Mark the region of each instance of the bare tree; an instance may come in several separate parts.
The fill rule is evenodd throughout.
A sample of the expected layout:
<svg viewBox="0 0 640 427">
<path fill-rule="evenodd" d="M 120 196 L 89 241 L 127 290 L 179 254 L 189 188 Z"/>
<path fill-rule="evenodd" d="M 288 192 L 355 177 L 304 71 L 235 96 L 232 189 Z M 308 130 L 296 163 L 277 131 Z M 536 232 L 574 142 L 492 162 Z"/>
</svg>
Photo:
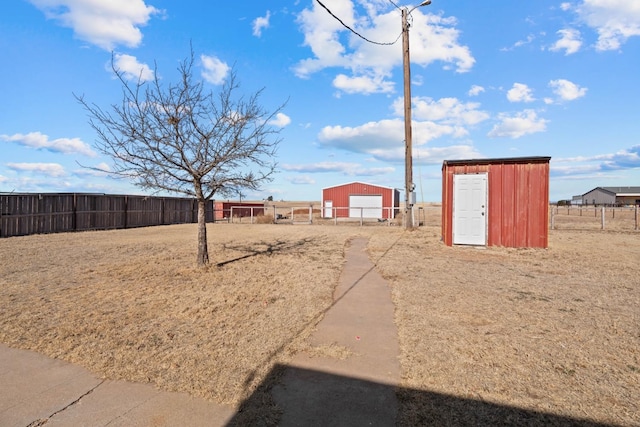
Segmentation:
<svg viewBox="0 0 640 427">
<path fill-rule="evenodd" d="M 180 82 L 163 87 L 156 71 L 154 79 L 148 83 L 139 78 L 136 83 L 128 82 L 123 71 L 117 69 L 112 59 L 112 67 L 122 86 L 123 98 L 121 104 L 114 104 L 107 110 L 85 100 L 83 96 L 75 96 L 88 112 L 89 123 L 97 133 L 96 149 L 103 154 L 111 157 L 114 163 L 113 174 L 132 179 L 135 184 L 142 188 L 181 194 L 194 197 L 198 205 L 198 247 L 197 264 L 202 265 L 209 263 L 206 228 L 205 205 L 214 195 L 227 196 L 236 195 L 243 189 L 258 190 L 263 183 L 271 181 L 276 165 L 274 158 L 280 140 L 279 135 L 280 130 L 271 126 L 270 122 L 281 110 L 283 106 L 270 113 L 258 104 L 262 89 L 248 97 L 235 97 L 239 87 L 234 69 L 218 93 L 204 90 L 203 82 L 194 80 L 194 53 L 191 49 L 191 55 L 179 64 Z"/>
</svg>

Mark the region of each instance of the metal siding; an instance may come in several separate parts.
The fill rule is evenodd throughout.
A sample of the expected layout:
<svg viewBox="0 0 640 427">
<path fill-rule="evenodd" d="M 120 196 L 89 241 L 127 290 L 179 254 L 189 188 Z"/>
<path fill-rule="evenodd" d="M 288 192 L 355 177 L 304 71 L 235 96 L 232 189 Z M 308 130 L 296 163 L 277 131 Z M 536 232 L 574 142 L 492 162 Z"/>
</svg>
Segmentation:
<svg viewBox="0 0 640 427">
<path fill-rule="evenodd" d="M 463 161 L 445 162 L 442 169 L 442 240 L 450 247 L 453 243 L 452 234 L 453 174 L 489 172 L 488 189 L 488 232 L 487 245 L 492 246 L 521 247 L 548 247 L 548 205 L 549 183 L 549 158 L 523 158 L 521 162 L 516 159 L 499 159 L 491 160 L 484 159 L 478 164 L 468 164 Z"/>
<path fill-rule="evenodd" d="M 356 182 L 323 189 L 322 194 L 322 200 L 333 200 L 333 207 L 336 208 L 336 218 L 345 218 L 349 217 L 349 195 L 382 195 L 383 208 L 389 208 L 394 207 L 394 189 L 359 182 Z M 390 218 L 389 209 L 383 209 L 383 218 Z"/>
<path fill-rule="evenodd" d="M 495 165 L 490 168 L 488 173 L 489 177 L 488 193 L 488 228 L 487 245 L 492 246 L 496 245 L 497 239 L 501 238 L 504 219 L 503 215 L 505 202 L 505 194 L 508 190 L 508 185 L 505 190 L 504 174 L 501 165 Z"/>
<path fill-rule="evenodd" d="M 616 199 L 615 195 L 607 192 L 599 188 L 597 188 L 583 195 L 584 204 L 588 204 L 590 205 L 597 204 L 595 205 L 602 204 L 615 204 Z"/>
<path fill-rule="evenodd" d="M 516 226 L 513 235 L 513 242 L 512 246 L 519 247 L 528 247 L 528 239 L 531 232 L 532 224 L 531 211 L 534 209 L 530 195 L 530 191 L 535 192 L 535 183 L 530 181 L 532 165 L 528 164 L 514 165 L 514 172 L 517 179 L 517 185 L 516 189 L 514 211 L 516 222 Z M 505 233 L 509 230 L 504 230 Z"/>
</svg>

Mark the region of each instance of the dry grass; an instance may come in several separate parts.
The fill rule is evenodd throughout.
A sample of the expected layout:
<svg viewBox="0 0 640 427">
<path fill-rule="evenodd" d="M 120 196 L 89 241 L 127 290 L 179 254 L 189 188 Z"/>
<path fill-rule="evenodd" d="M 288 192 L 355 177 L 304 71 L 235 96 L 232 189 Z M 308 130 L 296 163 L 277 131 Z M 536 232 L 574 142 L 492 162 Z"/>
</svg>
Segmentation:
<svg viewBox="0 0 640 427">
<path fill-rule="evenodd" d="M 407 236 L 378 261 L 378 267 L 392 284 L 402 350 L 403 387 L 560 415 L 620 425 L 640 425 L 640 239 L 639 233 L 554 231 L 550 234 L 550 249 L 527 249 L 446 247 L 438 242 L 439 229 L 426 227 Z M 399 393 L 402 400 L 401 425 L 424 425 L 429 403 L 412 393 Z M 389 236 L 376 235 L 369 244 L 374 256 L 380 256 L 390 245 Z M 437 424 L 459 425 L 465 414 L 452 412 L 449 419 L 440 419 Z"/>
<path fill-rule="evenodd" d="M 304 338 L 332 301 L 332 294 L 343 260 L 343 248 L 348 235 L 360 233 L 358 228 L 342 229 L 263 225 L 217 225 L 209 227 L 211 267 L 205 271 L 195 268 L 196 227 L 190 225 L 0 239 L 0 341 L 16 347 L 29 349 L 80 364 L 106 377 L 153 383 L 164 389 L 187 392 L 226 403 L 236 403 L 253 390 L 274 363 L 284 361 L 304 343 Z"/>
<path fill-rule="evenodd" d="M 356 235 L 372 236 L 368 248 L 381 273 L 391 282 L 402 349 L 403 387 L 621 425 L 640 425 L 640 285 L 640 234 L 633 232 L 552 230 L 549 250 L 447 247 L 440 243 L 439 210 L 428 210 L 427 226 L 406 234 L 400 227 L 331 225 L 214 224 L 209 227 L 211 268 L 203 271 L 195 268 L 195 225 L 0 239 L 0 341 L 84 365 L 105 377 L 155 383 L 163 389 L 183 391 L 221 402 L 236 404 L 255 389 L 275 363 L 286 363 L 292 354 L 304 348 L 318 354 L 349 357 L 343 348 L 308 348 L 305 339 L 330 303 L 343 260 L 345 241 Z M 419 395 L 400 392 L 402 426 L 424 422 L 426 404 Z"/>
</svg>

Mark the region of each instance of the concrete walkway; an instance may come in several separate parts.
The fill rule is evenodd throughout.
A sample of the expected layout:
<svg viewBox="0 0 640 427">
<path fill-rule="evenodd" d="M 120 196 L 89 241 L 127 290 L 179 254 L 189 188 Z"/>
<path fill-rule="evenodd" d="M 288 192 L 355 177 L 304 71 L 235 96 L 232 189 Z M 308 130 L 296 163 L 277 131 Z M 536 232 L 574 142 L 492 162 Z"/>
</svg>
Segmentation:
<svg viewBox="0 0 640 427">
<path fill-rule="evenodd" d="M 395 387 L 400 380 L 399 351 L 393 306 L 388 285 L 375 270 L 366 253 L 366 239 L 358 238 L 351 241 L 346 256 L 346 263 L 334 296 L 334 303 L 310 339 L 313 347 L 337 346 L 350 355 L 345 359 L 298 354 L 289 365 L 278 370 L 285 372 L 271 391 L 274 401 L 282 411 L 279 426 L 388 426 L 395 425 L 397 406 Z M 237 424 L 235 408 L 219 405 L 184 394 L 159 391 L 151 385 L 101 380 L 83 368 L 29 351 L 15 350 L 0 343 L 0 426 L 184 426 L 220 426 Z"/>
<path fill-rule="evenodd" d="M 352 241 L 346 255 L 346 263 L 334 296 L 335 304 L 327 313 L 311 338 L 311 345 L 316 346 L 338 345 L 352 353 L 344 360 L 326 357 L 312 357 L 304 353 L 297 355 L 286 369 L 280 384 L 274 387 L 272 392 L 276 402 L 283 410 L 280 426 L 395 426 L 397 410 L 395 387 L 400 382 L 399 348 L 390 289 L 387 283 L 376 271 L 366 252 L 367 239 L 359 238 Z"/>
</svg>

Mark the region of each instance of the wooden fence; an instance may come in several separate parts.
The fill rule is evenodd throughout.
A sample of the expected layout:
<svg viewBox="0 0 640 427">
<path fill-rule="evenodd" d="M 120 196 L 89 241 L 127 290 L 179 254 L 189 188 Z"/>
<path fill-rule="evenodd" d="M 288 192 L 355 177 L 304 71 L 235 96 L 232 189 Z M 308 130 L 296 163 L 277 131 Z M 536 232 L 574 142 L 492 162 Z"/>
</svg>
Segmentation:
<svg viewBox="0 0 640 427">
<path fill-rule="evenodd" d="M 197 222 L 197 204 L 195 199 L 122 195 L 65 193 L 61 194 L 15 194 L 0 194 L 0 237 L 21 236 L 35 234 L 95 230 L 117 229 Z M 213 201 L 208 201 L 206 208 L 206 221 L 213 221 Z"/>
</svg>

